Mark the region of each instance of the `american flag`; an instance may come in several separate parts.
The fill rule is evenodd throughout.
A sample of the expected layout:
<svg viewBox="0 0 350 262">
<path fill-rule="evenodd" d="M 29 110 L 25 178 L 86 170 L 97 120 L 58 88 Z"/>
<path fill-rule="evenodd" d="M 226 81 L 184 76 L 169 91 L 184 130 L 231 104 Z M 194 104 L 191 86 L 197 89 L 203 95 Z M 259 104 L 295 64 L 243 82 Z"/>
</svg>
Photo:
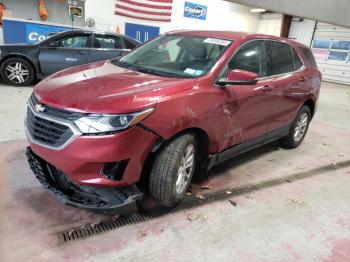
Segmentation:
<svg viewBox="0 0 350 262">
<path fill-rule="evenodd" d="M 171 18 L 172 6 L 173 0 L 116 0 L 115 10 L 115 14 L 118 15 L 134 18 L 145 20 L 157 21 L 170 22 Z"/>
</svg>

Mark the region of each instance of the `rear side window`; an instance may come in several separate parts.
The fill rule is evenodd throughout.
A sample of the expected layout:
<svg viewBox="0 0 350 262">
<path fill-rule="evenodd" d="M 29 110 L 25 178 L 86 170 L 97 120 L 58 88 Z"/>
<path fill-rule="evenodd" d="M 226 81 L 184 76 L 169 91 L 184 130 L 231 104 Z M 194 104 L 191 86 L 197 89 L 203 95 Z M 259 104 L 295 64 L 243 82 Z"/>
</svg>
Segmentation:
<svg viewBox="0 0 350 262">
<path fill-rule="evenodd" d="M 314 57 L 310 49 L 302 47 L 300 47 L 301 50 L 304 55 L 309 62 L 313 67 L 317 68 L 317 65 Z"/>
<path fill-rule="evenodd" d="M 260 41 L 252 41 L 247 43 L 241 47 L 230 61 L 229 60 L 228 66 L 223 75 L 225 78 L 229 70 L 238 69 L 256 73 L 261 77 L 266 76 L 267 72 L 267 60 L 265 56 L 265 45 L 264 41 Z"/>
<path fill-rule="evenodd" d="M 290 45 L 275 41 L 270 41 L 269 44 L 269 49 L 270 65 L 269 67 L 270 75 L 275 75 L 287 73 L 294 71 L 293 57 L 292 50 L 292 49 Z"/>
<path fill-rule="evenodd" d="M 297 70 L 301 68 L 303 64 L 302 65 L 302 61 L 301 61 L 299 56 L 294 49 L 295 48 L 292 48 L 293 56 L 294 66 L 294 70 Z"/>
<path fill-rule="evenodd" d="M 94 41 L 94 48 L 101 48 L 114 49 L 118 49 L 122 48 L 122 45 L 121 38 L 116 36 L 103 35 L 95 34 Z"/>
</svg>

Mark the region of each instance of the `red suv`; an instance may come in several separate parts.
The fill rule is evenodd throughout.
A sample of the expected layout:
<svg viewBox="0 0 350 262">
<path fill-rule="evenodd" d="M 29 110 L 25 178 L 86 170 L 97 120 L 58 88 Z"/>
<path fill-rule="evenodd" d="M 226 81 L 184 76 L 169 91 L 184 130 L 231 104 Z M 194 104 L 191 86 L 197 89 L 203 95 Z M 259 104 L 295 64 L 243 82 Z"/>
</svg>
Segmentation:
<svg viewBox="0 0 350 262">
<path fill-rule="evenodd" d="M 166 206 L 174 206 L 184 197 L 193 176 L 241 153 L 277 139 L 281 140 L 287 147 L 295 148 L 302 142 L 315 111 L 321 83 L 321 75 L 309 48 L 293 41 L 272 36 L 218 31 L 177 31 L 164 34 L 118 59 L 79 66 L 56 73 L 37 84 L 29 100 L 26 118 L 26 131 L 30 145 L 26 151 L 29 163 L 39 181 L 65 203 L 79 207 L 124 213 L 135 210 L 135 201 L 143 198 L 143 192 L 148 193 Z"/>
</svg>

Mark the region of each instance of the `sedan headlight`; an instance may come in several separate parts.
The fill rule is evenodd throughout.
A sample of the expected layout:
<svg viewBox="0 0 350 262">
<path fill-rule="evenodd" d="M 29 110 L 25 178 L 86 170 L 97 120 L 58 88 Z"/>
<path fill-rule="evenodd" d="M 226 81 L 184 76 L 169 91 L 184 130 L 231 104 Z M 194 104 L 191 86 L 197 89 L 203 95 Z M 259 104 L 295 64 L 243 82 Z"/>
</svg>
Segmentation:
<svg viewBox="0 0 350 262">
<path fill-rule="evenodd" d="M 135 125 L 143 120 L 153 112 L 155 108 L 150 108 L 137 113 L 125 114 L 111 115 L 113 114 L 90 114 L 79 119 L 74 122 L 81 132 L 85 134 L 93 134 L 113 132 L 125 129 L 134 125 Z"/>
</svg>

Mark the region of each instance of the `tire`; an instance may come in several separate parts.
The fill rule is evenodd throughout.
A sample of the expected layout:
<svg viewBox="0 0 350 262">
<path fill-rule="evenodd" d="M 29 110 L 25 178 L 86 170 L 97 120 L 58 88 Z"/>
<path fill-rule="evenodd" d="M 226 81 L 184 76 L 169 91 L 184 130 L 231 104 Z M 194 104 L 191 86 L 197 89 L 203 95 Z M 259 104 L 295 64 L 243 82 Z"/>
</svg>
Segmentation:
<svg viewBox="0 0 350 262">
<path fill-rule="evenodd" d="M 10 58 L 4 61 L 1 66 L 0 70 L 1 76 L 4 82 L 7 84 L 14 86 L 27 86 L 31 84 L 32 84 L 35 79 L 35 71 L 33 67 L 29 61 L 25 59 L 17 57 L 13 58 Z"/>
<path fill-rule="evenodd" d="M 197 141 L 195 136 L 191 134 L 185 134 L 176 138 L 166 145 L 161 150 L 156 156 L 150 173 L 150 179 L 149 186 L 151 195 L 163 205 L 169 207 L 174 207 L 182 200 L 188 189 L 196 166 L 197 154 Z M 186 162 L 188 163 L 188 168 L 184 170 Z M 188 161 L 184 161 L 187 157 Z"/>
<path fill-rule="evenodd" d="M 292 149 L 298 147 L 302 142 L 308 130 L 309 124 L 311 120 L 311 112 L 309 107 L 307 106 L 303 106 L 299 111 L 292 125 L 288 135 L 286 137 L 282 138 L 282 142 L 287 148 L 291 148 Z"/>
</svg>

